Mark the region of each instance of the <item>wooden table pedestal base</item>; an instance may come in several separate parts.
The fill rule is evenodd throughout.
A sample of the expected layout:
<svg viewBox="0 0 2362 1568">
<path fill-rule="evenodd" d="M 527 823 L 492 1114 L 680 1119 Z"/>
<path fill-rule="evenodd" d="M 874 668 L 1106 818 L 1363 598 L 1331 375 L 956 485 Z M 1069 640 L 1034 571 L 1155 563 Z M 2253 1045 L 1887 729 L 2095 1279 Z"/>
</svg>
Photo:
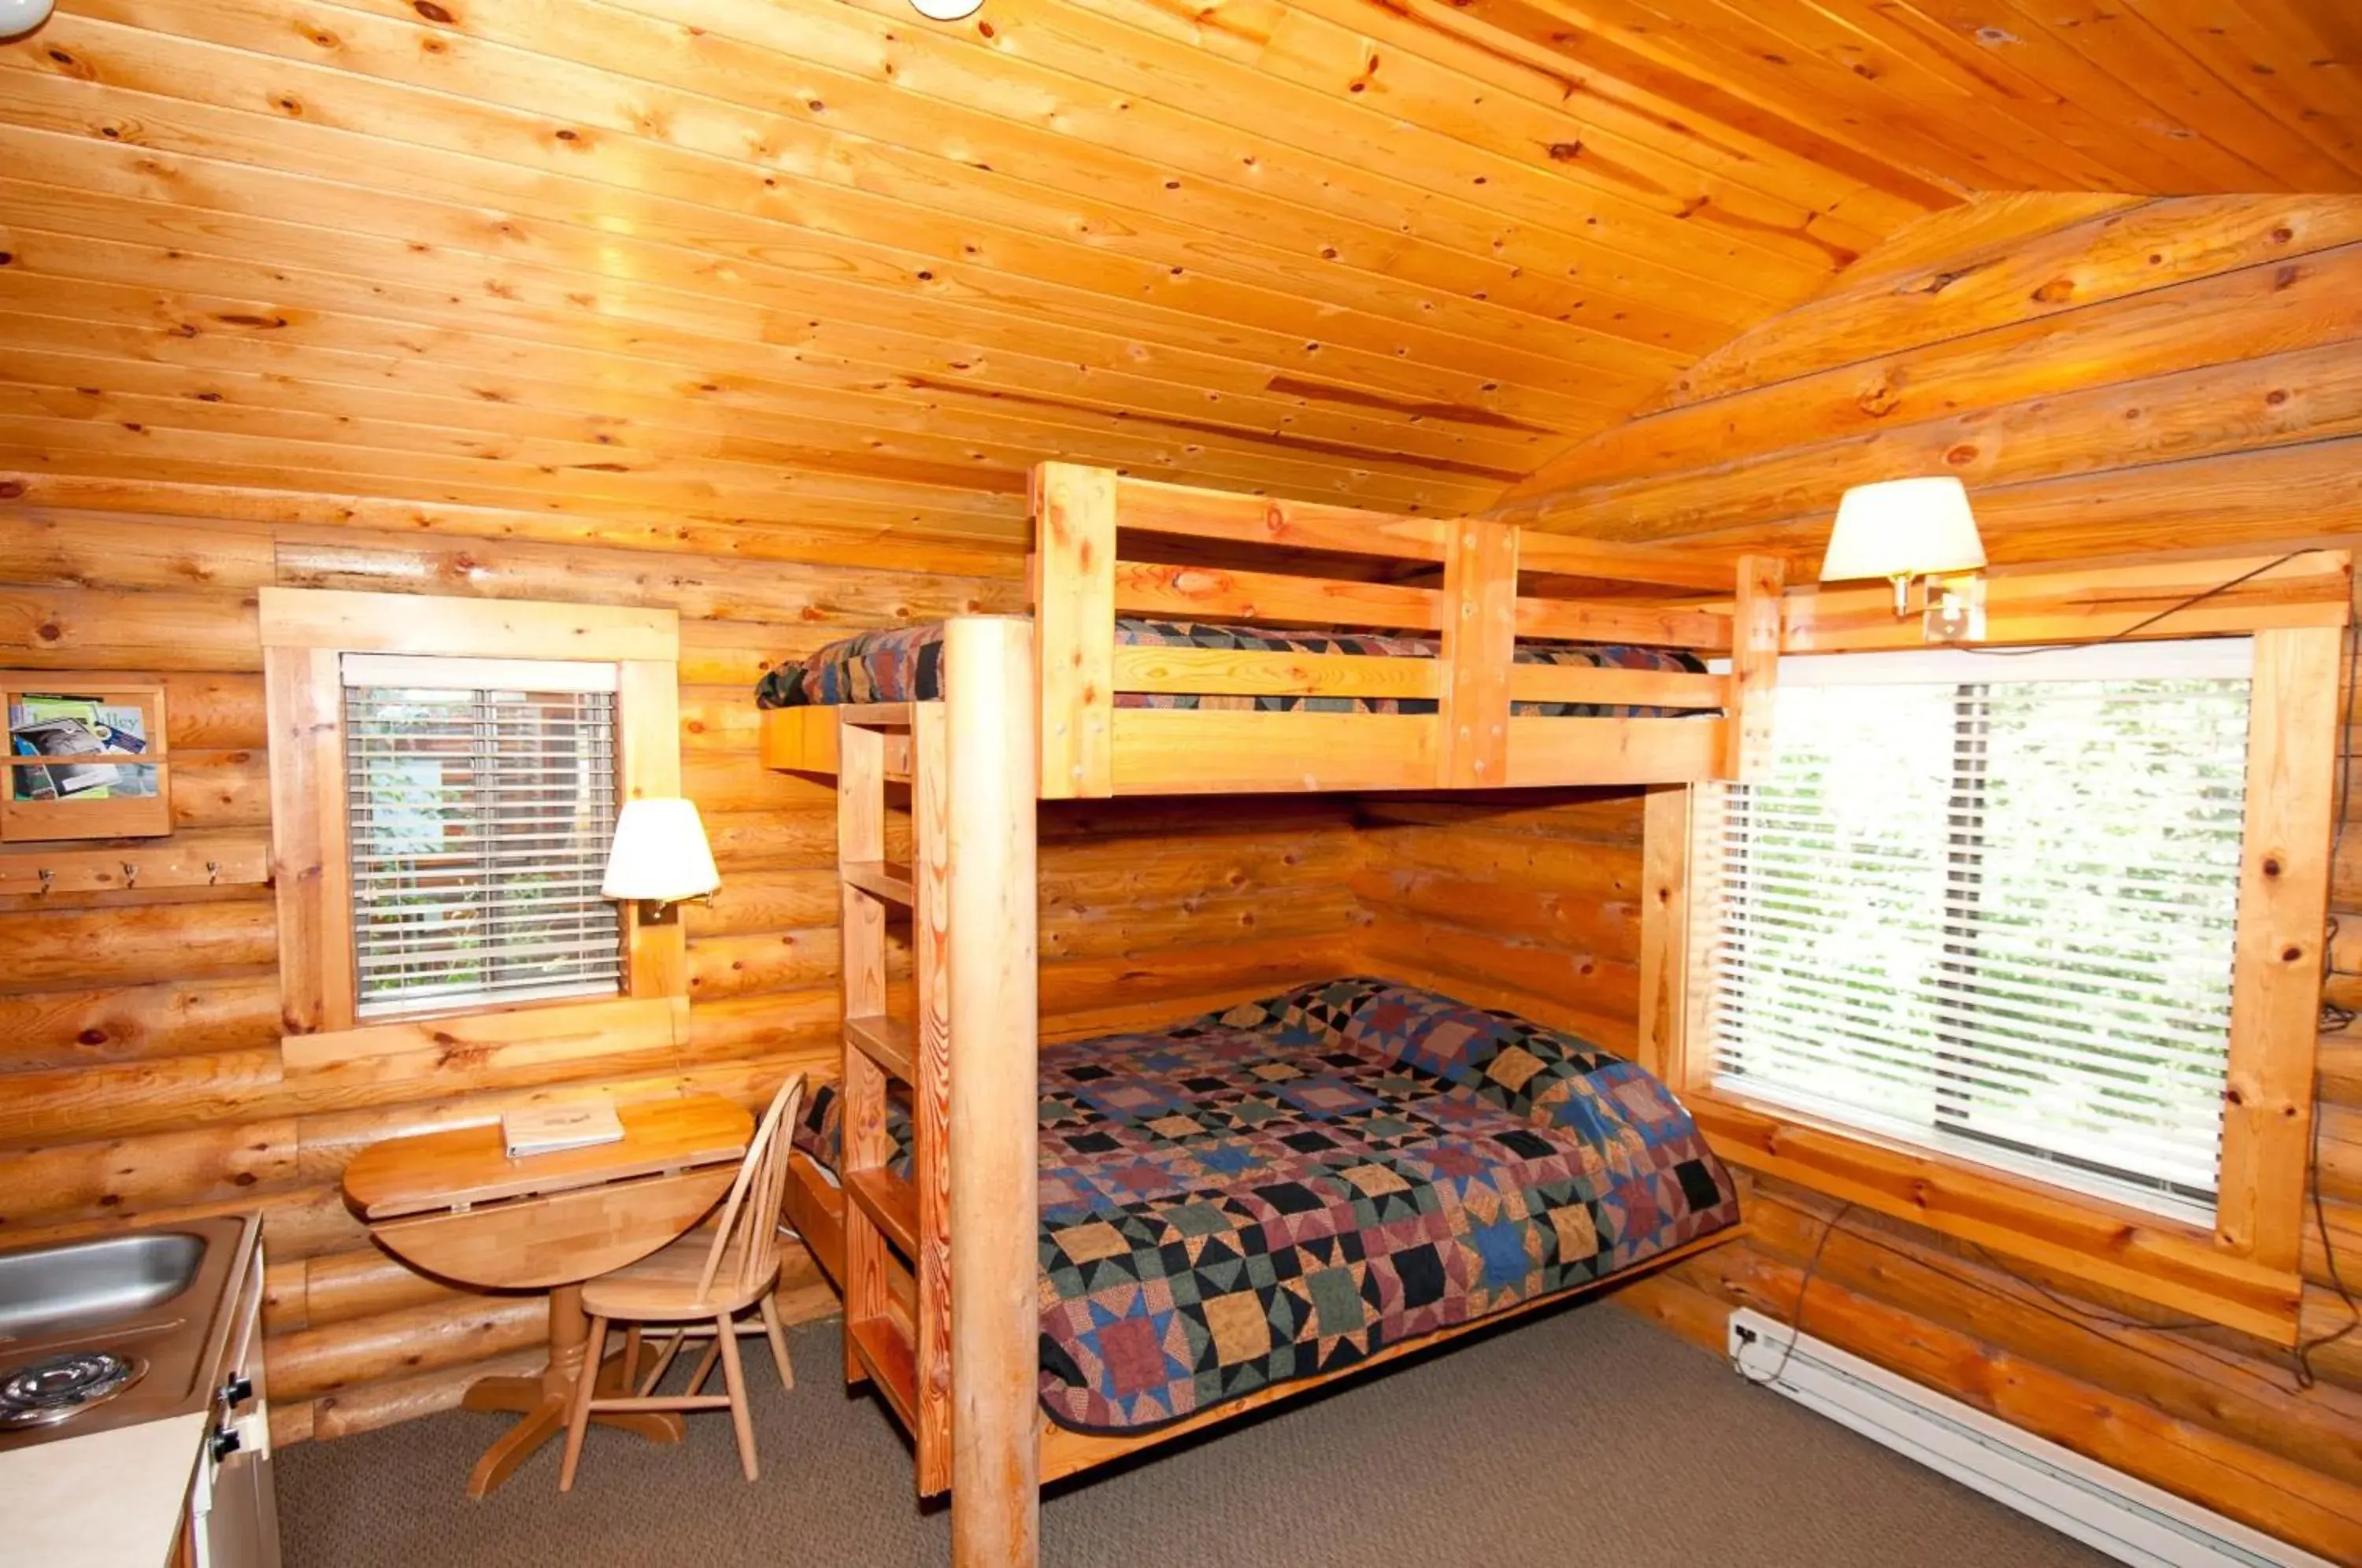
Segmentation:
<svg viewBox="0 0 2362 1568">
<path fill-rule="evenodd" d="M 563 1432 L 584 1357 L 588 1323 L 581 1309 L 579 1285 L 558 1286 L 550 1295 L 551 1354 L 549 1367 L 538 1376 L 494 1376 L 479 1380 L 464 1394 L 462 1407 L 474 1412 L 515 1412 L 523 1418 L 484 1452 L 471 1472 L 467 1489 L 469 1498 L 480 1500 L 505 1483 L 519 1466 L 545 1442 Z M 629 1431 L 656 1443 L 678 1443 L 685 1439 L 685 1420 L 669 1413 L 614 1412 L 592 1415 L 593 1423 Z M 641 1344 L 635 1366 L 625 1366 L 624 1350 L 605 1358 L 598 1371 L 600 1395 L 626 1395 L 654 1364 L 656 1349 Z"/>
</svg>

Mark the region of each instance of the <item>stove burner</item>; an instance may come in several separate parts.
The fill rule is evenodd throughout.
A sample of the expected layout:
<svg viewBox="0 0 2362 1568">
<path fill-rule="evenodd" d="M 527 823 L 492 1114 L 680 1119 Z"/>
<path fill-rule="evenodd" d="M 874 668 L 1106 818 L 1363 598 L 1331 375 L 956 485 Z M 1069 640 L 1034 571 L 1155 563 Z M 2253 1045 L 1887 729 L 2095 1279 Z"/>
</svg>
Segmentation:
<svg viewBox="0 0 2362 1568">
<path fill-rule="evenodd" d="M 84 1351 L 58 1355 L 20 1366 L 0 1376 L 0 1431 L 59 1423 L 124 1391 L 147 1373 L 145 1361 L 104 1351 Z"/>
</svg>

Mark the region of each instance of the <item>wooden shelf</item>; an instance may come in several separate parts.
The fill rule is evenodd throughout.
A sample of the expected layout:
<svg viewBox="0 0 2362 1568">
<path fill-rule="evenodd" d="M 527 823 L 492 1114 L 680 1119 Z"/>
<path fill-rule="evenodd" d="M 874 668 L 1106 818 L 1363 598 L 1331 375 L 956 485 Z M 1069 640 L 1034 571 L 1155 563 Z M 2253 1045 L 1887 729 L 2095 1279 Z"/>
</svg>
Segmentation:
<svg viewBox="0 0 2362 1568">
<path fill-rule="evenodd" d="M 851 1172 L 844 1176 L 844 1188 L 850 1199 L 906 1258 L 918 1258 L 918 1233 L 916 1195 L 911 1185 L 880 1167 Z"/>
<path fill-rule="evenodd" d="M 908 1339 L 889 1318 L 875 1317 L 849 1320 L 846 1331 L 856 1354 L 906 1430 L 916 1430 L 915 1416 L 917 1379 L 915 1354 Z"/>
<path fill-rule="evenodd" d="M 914 900 L 911 867 L 884 861 L 859 861 L 842 863 L 841 875 L 844 882 L 876 897 L 909 908 Z"/>
<path fill-rule="evenodd" d="M 915 1082 L 915 1036 L 911 1025 L 899 1020 L 879 1016 L 846 1018 L 844 1027 L 847 1043 L 860 1051 L 892 1077 L 907 1085 Z"/>
<path fill-rule="evenodd" d="M 53 671 L 0 671 L 0 721 L 10 721 L 12 708 L 37 696 L 84 699 L 96 705 L 138 711 L 142 750 L 94 752 L 50 756 L 17 755 L 13 737 L 0 747 L 0 841 L 21 843 L 165 836 L 171 832 L 171 778 L 165 688 L 159 678 L 106 672 Z M 19 797 L 19 779 L 34 778 L 31 788 L 52 789 L 50 771 L 79 763 L 137 770 L 150 787 L 148 793 L 136 795 L 88 790 L 79 796 Z M 104 885 L 83 880 L 75 890 L 121 885 L 120 879 Z"/>
</svg>

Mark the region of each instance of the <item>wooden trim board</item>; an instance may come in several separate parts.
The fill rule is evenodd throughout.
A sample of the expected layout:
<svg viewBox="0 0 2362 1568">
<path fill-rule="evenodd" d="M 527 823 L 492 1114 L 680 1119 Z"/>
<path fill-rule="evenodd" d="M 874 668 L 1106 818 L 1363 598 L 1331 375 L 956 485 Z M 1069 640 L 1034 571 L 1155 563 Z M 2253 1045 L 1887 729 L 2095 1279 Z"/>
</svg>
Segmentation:
<svg viewBox="0 0 2362 1568">
<path fill-rule="evenodd" d="M 687 998 L 667 997 L 533 1004 L 435 1018 L 411 1019 L 338 1031 L 287 1035 L 281 1043 L 282 1070 L 290 1080 L 341 1069 L 365 1070 L 375 1076 L 413 1068 L 422 1077 L 458 1057 L 485 1066 L 563 1061 L 682 1043 L 687 1037 Z"/>
<path fill-rule="evenodd" d="M 1052 462 L 1036 468 L 1031 486 L 1035 532 L 1035 624 L 1032 638 L 1039 667 L 1024 683 L 1039 693 L 1041 790 L 1045 798 L 1100 797 L 1111 793 L 1114 621 L 1118 607 L 1116 483 L 1111 472 Z"/>
<path fill-rule="evenodd" d="M 642 660 L 679 663 L 679 616 L 675 611 L 557 602 L 263 587 L 257 591 L 262 646 L 428 656 L 619 662 Z"/>
<path fill-rule="evenodd" d="M 2304 551 L 2276 567 L 2270 555 L 1996 569 L 1986 578 L 1986 634 L 1979 646 L 2093 642 L 2128 635 L 2147 640 L 2243 634 L 2275 628 L 2344 628 L 2351 594 L 2351 552 L 2320 547 Z M 1919 617 L 1896 618 L 1889 585 L 1846 583 L 1792 589 L 1784 598 L 1783 651 L 1797 655 L 1918 647 L 1924 643 Z M 2173 607 L 2259 568 L 2270 568 L 2252 581 L 2182 609 Z M 2152 625 L 2139 625 L 2167 610 L 2175 611 Z"/>
<path fill-rule="evenodd" d="M 282 1029 L 292 1034 L 345 1030 L 356 1024 L 355 966 L 350 919 L 351 886 L 348 845 L 342 831 L 348 817 L 341 726 L 343 686 L 335 649 L 278 645 L 263 650 L 268 718 L 273 877 L 276 887 Z"/>
<path fill-rule="evenodd" d="M 2255 637 L 2246 794 L 2217 1217 L 2222 1240 L 2266 1267 L 2294 1273 L 2300 1264 L 2306 1217 L 2304 1198 L 2312 1152 L 2314 1055 L 2318 1043 L 2341 716 L 2344 633 L 2336 628 L 2262 630 Z"/>
<path fill-rule="evenodd" d="M 2176 1311 L 2199 1316 L 2284 1346 L 2295 1343 L 2301 1278 L 2239 1256 L 2203 1230 L 1927 1153 L 1882 1143 L 1852 1129 L 1817 1125 L 1784 1111 L 1694 1086 L 1682 1097 L 1717 1154 L 1729 1163 L 1805 1187 Z"/>
<path fill-rule="evenodd" d="M 1436 562 L 1443 560 L 1444 522 L 1324 503 L 1280 500 L 1126 478 L 1117 480 L 1118 504 L 1126 527 L 1141 531 L 1238 543 Z"/>
<path fill-rule="evenodd" d="M 1114 711 L 1114 785 L 1116 793 L 1222 793 L 1417 789 L 1433 785 L 1440 720 L 1437 715 L 1120 709 Z"/>
</svg>

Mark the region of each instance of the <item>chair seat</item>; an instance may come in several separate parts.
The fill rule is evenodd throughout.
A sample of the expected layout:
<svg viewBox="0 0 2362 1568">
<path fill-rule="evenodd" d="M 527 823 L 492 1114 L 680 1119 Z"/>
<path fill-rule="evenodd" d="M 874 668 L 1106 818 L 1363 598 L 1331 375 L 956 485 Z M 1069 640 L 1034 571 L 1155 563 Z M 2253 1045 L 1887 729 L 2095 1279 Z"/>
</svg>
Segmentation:
<svg viewBox="0 0 2362 1568">
<path fill-rule="evenodd" d="M 705 1319 L 738 1312 L 767 1294 L 776 1281 L 776 1266 L 769 1276 L 739 1285 L 740 1260 L 755 1238 L 750 1231 L 734 1239 L 723 1254 L 711 1293 L 701 1297 L 697 1287 L 714 1241 L 710 1224 L 690 1232 L 651 1255 L 589 1281 L 581 1288 L 585 1311 L 601 1318 L 636 1321 L 664 1321 Z"/>
</svg>

